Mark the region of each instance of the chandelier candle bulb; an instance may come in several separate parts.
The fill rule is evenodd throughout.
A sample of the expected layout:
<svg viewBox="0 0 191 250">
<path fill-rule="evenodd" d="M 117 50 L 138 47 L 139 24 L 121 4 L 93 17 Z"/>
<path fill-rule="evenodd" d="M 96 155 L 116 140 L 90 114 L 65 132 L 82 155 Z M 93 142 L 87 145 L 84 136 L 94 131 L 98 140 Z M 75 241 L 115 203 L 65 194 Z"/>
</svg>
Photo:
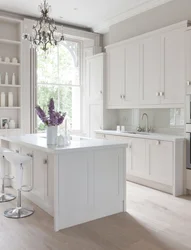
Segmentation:
<svg viewBox="0 0 191 250">
<path fill-rule="evenodd" d="M 13 94 L 14 93 L 10 92 L 8 94 L 8 105 L 9 107 L 13 107 Z"/>
</svg>

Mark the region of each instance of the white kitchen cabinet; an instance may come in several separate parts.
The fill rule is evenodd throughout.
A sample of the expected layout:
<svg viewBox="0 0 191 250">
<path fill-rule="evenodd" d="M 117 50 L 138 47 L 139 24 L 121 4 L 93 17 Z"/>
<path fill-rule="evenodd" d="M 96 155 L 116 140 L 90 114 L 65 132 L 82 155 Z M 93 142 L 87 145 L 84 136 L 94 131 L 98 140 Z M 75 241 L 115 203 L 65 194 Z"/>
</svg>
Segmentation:
<svg viewBox="0 0 191 250">
<path fill-rule="evenodd" d="M 103 105 L 98 104 L 94 104 L 90 103 L 88 107 L 88 112 L 89 122 L 88 126 L 89 130 L 89 137 L 91 138 L 95 138 L 95 131 L 99 129 L 103 129 Z"/>
<path fill-rule="evenodd" d="M 191 29 L 190 29 L 186 31 L 186 37 L 185 35 L 186 43 L 186 94 L 191 94 Z"/>
<path fill-rule="evenodd" d="M 125 50 L 124 46 L 117 46 L 107 51 L 107 98 L 107 102 L 108 106 L 121 106 L 123 102 L 124 96 L 125 73 Z"/>
<path fill-rule="evenodd" d="M 108 108 L 112 109 L 153 107 L 158 108 L 178 108 L 183 107 L 184 102 L 186 78 L 185 75 L 185 50 L 185 34 L 184 34 L 188 26 L 188 22 L 183 22 L 178 24 L 164 28 L 160 30 L 148 33 L 116 44 L 110 45 L 106 47 L 107 55 L 107 82 Z M 187 74 L 187 80 L 190 81 L 190 93 L 191 91 L 191 76 Z"/>
<path fill-rule="evenodd" d="M 140 79 L 139 75 L 140 69 L 140 47 L 139 42 L 134 42 L 132 43 L 128 43 L 125 47 L 125 81 L 123 95 L 123 100 L 122 106 L 127 106 L 135 104 L 136 106 L 139 102 L 139 97 Z"/>
<path fill-rule="evenodd" d="M 105 54 L 101 53 L 87 58 L 87 75 L 86 84 L 87 88 L 85 90 L 85 100 L 86 98 L 84 109 L 84 117 L 86 122 L 84 125 L 87 137 L 95 138 L 95 130 L 103 129 L 108 128 L 112 128 L 109 126 L 116 126 L 116 115 L 114 110 L 106 110 L 105 106 L 106 102 L 106 97 L 105 90 L 106 86 L 104 86 L 105 78 Z"/>
<path fill-rule="evenodd" d="M 126 156 L 126 174 L 127 180 L 153 188 L 178 196 L 185 194 L 184 183 L 184 178 L 185 172 L 184 165 L 185 161 L 184 157 L 185 143 L 184 139 L 181 139 L 169 141 L 169 137 L 166 141 L 165 139 L 165 135 L 163 140 L 159 139 L 158 141 L 156 138 L 156 134 L 153 139 L 151 133 L 151 139 L 133 137 L 127 136 L 123 136 L 119 134 L 109 134 L 105 133 L 97 132 L 97 138 L 101 137 L 107 139 L 119 141 L 123 141 L 127 143 Z M 187 180 L 187 188 L 190 187 Z"/>
<path fill-rule="evenodd" d="M 148 178 L 153 181 L 170 186 L 174 185 L 173 184 L 173 143 L 171 142 L 162 141 L 158 140 L 147 140 L 146 143 L 146 157 L 147 155 L 146 163 L 148 167 L 149 173 L 149 174 Z"/>
<path fill-rule="evenodd" d="M 135 138 L 131 138 L 131 139 L 129 142 L 127 150 L 127 163 L 126 161 L 127 172 L 128 174 L 137 176 L 142 177 L 147 177 L 147 173 L 146 156 L 146 141 L 143 139 Z"/>
<path fill-rule="evenodd" d="M 141 42 L 141 46 L 140 69 L 141 67 L 140 76 L 141 81 L 140 88 L 140 104 L 146 105 L 155 104 L 159 104 L 160 102 L 160 84 L 161 76 L 160 78 L 161 66 L 161 39 L 159 35 L 157 36 L 152 36 L 146 39 L 145 39 Z"/>
<path fill-rule="evenodd" d="M 105 60 L 105 54 L 103 53 L 101 54 L 100 54 L 90 57 L 87 58 L 87 77 L 86 81 L 87 85 L 87 90 L 86 88 L 87 93 L 86 97 L 87 97 L 89 103 L 99 103 L 104 100 L 103 99 L 104 90 L 103 87 L 104 76 Z"/>
<path fill-rule="evenodd" d="M 162 51 L 161 55 L 162 59 L 161 70 L 162 68 L 161 77 L 162 78 L 161 87 L 162 96 L 161 103 L 164 104 L 184 104 L 185 86 L 185 58 L 185 31 L 182 29 L 177 29 L 162 35 L 161 40 L 162 38 Z"/>
</svg>

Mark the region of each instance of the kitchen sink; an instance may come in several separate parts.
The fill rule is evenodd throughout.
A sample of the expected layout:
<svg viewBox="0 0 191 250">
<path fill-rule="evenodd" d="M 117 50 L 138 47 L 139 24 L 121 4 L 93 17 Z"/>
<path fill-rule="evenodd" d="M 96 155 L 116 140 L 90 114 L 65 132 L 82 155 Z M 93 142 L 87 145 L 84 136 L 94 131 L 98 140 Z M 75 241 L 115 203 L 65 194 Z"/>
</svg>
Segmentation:
<svg viewBox="0 0 191 250">
<path fill-rule="evenodd" d="M 150 133 L 146 132 L 136 132 L 130 131 L 125 131 L 124 133 L 133 134 L 137 135 L 135 134 L 140 135 L 150 135 Z"/>
</svg>

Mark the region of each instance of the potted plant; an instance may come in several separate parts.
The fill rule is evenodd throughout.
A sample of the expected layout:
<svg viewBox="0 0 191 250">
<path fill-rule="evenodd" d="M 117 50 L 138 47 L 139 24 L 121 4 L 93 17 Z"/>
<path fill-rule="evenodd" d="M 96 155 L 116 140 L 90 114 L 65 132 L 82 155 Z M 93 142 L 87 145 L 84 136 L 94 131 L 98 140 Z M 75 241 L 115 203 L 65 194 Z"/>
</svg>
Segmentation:
<svg viewBox="0 0 191 250">
<path fill-rule="evenodd" d="M 63 113 L 55 111 L 55 107 L 53 98 L 52 97 L 49 101 L 48 106 L 48 114 L 46 114 L 38 104 L 35 109 L 38 116 L 41 120 L 47 127 L 47 144 L 50 145 L 55 145 L 56 143 L 58 126 L 62 124 L 65 118 L 67 112 Z"/>
</svg>

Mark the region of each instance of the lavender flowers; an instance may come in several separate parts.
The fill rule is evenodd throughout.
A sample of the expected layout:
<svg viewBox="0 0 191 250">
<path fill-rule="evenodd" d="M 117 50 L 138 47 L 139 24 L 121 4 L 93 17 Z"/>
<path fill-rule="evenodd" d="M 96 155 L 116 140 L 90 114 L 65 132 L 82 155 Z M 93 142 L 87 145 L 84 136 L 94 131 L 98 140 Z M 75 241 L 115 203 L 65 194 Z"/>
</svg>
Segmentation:
<svg viewBox="0 0 191 250">
<path fill-rule="evenodd" d="M 63 123 L 64 119 L 66 115 L 66 112 L 62 114 L 61 112 L 57 112 L 53 109 L 55 109 L 54 102 L 53 98 L 51 98 L 48 104 L 48 114 L 47 116 L 43 110 L 42 110 L 40 106 L 36 106 L 36 108 L 35 109 L 37 114 L 43 123 L 48 126 L 57 126 Z"/>
</svg>

